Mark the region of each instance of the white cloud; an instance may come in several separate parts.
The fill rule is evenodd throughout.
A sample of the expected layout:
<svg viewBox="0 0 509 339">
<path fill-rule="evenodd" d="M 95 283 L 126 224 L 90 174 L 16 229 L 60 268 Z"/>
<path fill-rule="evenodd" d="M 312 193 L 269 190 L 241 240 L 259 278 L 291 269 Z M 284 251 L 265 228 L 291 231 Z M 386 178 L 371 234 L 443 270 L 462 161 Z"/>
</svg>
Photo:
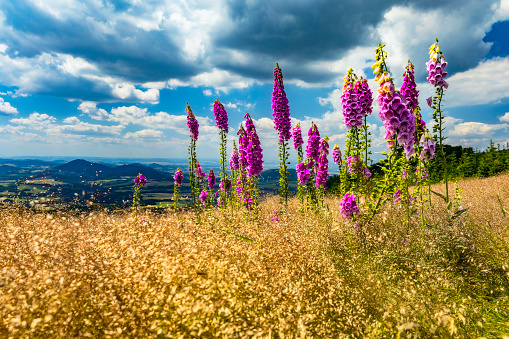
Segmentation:
<svg viewBox="0 0 509 339">
<path fill-rule="evenodd" d="M 481 62 L 478 66 L 473 69 L 463 72 L 455 74 L 448 79 L 449 87 L 445 94 L 448 107 L 461 106 L 468 106 L 500 102 L 499 101 L 504 98 L 509 98 L 509 57 L 502 58 L 499 57 Z"/>
<path fill-rule="evenodd" d="M 14 115 L 18 113 L 18 112 L 17 108 L 13 107 L 9 102 L 5 102 L 3 98 L 0 98 L 0 111 L 9 115 Z"/>
<path fill-rule="evenodd" d="M 99 120 L 107 120 L 109 115 L 108 114 L 106 110 L 97 108 L 97 103 L 89 101 L 84 101 L 78 106 L 78 110 L 82 111 L 84 113 L 88 114 L 92 119 Z"/>
<path fill-rule="evenodd" d="M 148 115 L 146 107 L 142 109 L 136 106 L 131 106 L 127 107 L 123 105 L 122 107 L 112 108 L 110 114 L 107 119 L 109 121 L 113 121 L 118 122 L 124 125 L 131 123 L 135 124 L 138 123 L 138 120 L 143 118 Z"/>
<path fill-rule="evenodd" d="M 203 90 L 203 94 L 206 96 L 212 96 L 212 91 L 209 89 L 205 89 L 207 90 Z"/>
<path fill-rule="evenodd" d="M 254 84 L 259 82 L 249 78 L 234 74 L 230 72 L 225 70 L 221 70 L 217 68 L 213 68 L 211 72 L 204 72 L 192 77 L 186 84 L 193 86 L 197 86 L 212 87 L 221 92 L 228 93 L 230 89 L 241 89 L 246 88 Z"/>
<path fill-rule="evenodd" d="M 52 123 L 56 121 L 56 118 L 53 117 L 46 114 L 42 114 L 35 112 L 30 114 L 28 118 L 18 118 L 10 119 L 10 122 L 13 123 L 27 126 L 33 129 L 38 130 L 44 129 Z"/>
<path fill-rule="evenodd" d="M 63 122 L 68 124 L 60 125 L 53 125 L 47 128 L 48 134 L 61 134 L 66 132 L 80 135 L 83 134 L 108 134 L 119 135 L 121 131 L 126 127 L 121 125 L 108 126 L 88 123 L 80 121 L 77 117 L 72 117 Z"/>
<path fill-rule="evenodd" d="M 163 137 L 163 133 L 164 132 L 151 129 L 146 129 L 138 131 L 126 133 L 125 138 L 129 139 L 130 138 L 159 138 Z"/>
<path fill-rule="evenodd" d="M 498 117 L 500 121 L 509 123 L 509 112 L 507 112 L 502 116 Z"/>
<path fill-rule="evenodd" d="M 448 135 L 452 137 L 460 137 L 473 136 L 493 134 L 495 132 L 501 130 L 506 130 L 509 126 L 509 124 L 489 124 L 478 122 L 463 122 L 454 125 L 452 130 L 448 131 Z"/>
<path fill-rule="evenodd" d="M 158 89 L 151 88 L 144 92 L 138 89 L 136 89 L 134 85 L 129 83 L 121 83 L 115 85 L 112 90 L 112 94 L 116 97 L 121 99 L 126 100 L 126 99 L 139 101 L 143 102 L 158 103 L 160 95 Z"/>
</svg>

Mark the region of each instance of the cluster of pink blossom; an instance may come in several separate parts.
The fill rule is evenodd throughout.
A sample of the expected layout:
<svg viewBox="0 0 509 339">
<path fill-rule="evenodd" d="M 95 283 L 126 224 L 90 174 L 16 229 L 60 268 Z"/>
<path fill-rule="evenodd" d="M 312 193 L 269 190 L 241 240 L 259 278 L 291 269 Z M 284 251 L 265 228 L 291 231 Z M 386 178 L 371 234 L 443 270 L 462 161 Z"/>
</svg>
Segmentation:
<svg viewBox="0 0 509 339">
<path fill-rule="evenodd" d="M 340 212 L 342 216 L 349 219 L 356 215 L 360 214 L 360 211 L 357 205 L 356 200 L 355 194 L 351 193 L 346 193 L 343 197 L 339 203 Z"/>
<path fill-rule="evenodd" d="M 182 185 L 183 179 L 183 174 L 182 170 L 178 169 L 177 170 L 174 175 L 174 180 L 176 185 Z"/>
<path fill-rule="evenodd" d="M 199 198 L 202 204 L 206 201 L 208 196 L 208 192 L 206 190 L 202 190 L 199 196 Z"/>
<path fill-rule="evenodd" d="M 377 75 L 377 79 L 380 85 L 379 89 L 378 104 L 380 109 L 379 114 L 385 128 L 385 139 L 390 140 L 388 147 L 393 146 L 393 139 L 397 136 L 397 143 L 403 146 L 408 159 L 414 152 L 414 147 L 415 119 L 406 106 L 406 100 L 399 93 L 395 91 L 393 83 L 389 73 L 386 73 Z"/>
<path fill-rule="evenodd" d="M 188 113 L 187 118 L 187 126 L 188 126 L 190 130 L 190 134 L 192 135 L 192 139 L 196 141 L 198 139 L 199 131 L 199 126 L 198 122 L 191 109 L 191 108 L 187 102 L 186 104 L 186 112 Z"/>
<path fill-rule="evenodd" d="M 239 153 L 234 140 L 233 144 L 233 148 L 229 162 L 230 168 L 233 171 L 239 170 L 240 166 L 239 161 Z"/>
<path fill-rule="evenodd" d="M 197 160 L 196 162 L 196 166 L 194 172 L 195 170 L 196 178 L 200 181 L 202 181 L 205 177 L 206 175 L 202 170 L 201 166 Z"/>
<path fill-rule="evenodd" d="M 216 179 L 214 174 L 213 169 L 210 169 L 208 176 L 208 188 L 211 190 L 213 190 L 215 185 Z"/>
<path fill-rule="evenodd" d="M 284 88 L 282 71 L 277 63 L 274 69 L 274 86 L 272 98 L 272 105 L 275 128 L 279 133 L 279 143 L 281 144 L 285 141 L 289 140 L 291 136 L 290 132 L 291 128 L 290 111 L 288 103 L 288 99 L 285 92 Z"/>
<path fill-rule="evenodd" d="M 299 162 L 296 167 L 297 177 L 299 181 L 300 185 L 305 186 L 310 178 L 311 177 L 311 173 L 305 162 Z"/>
<path fill-rule="evenodd" d="M 335 144 L 333 148 L 332 154 L 333 160 L 333 162 L 338 165 L 340 165 L 342 161 L 342 155 L 339 147 L 338 144 Z"/>
<path fill-rule="evenodd" d="M 349 128 L 362 126 L 363 121 L 362 121 L 364 117 L 362 107 L 359 101 L 359 90 L 354 84 L 354 78 L 353 71 L 354 70 L 350 69 L 344 79 L 344 85 L 342 90 L 341 101 L 343 116 L 343 121 L 345 125 Z"/>
<path fill-rule="evenodd" d="M 228 133 L 228 116 L 226 111 L 224 107 L 220 102 L 218 99 L 214 102 L 213 108 L 213 112 L 215 117 L 217 127 L 227 133 Z"/>
<path fill-rule="evenodd" d="M 242 172 L 237 178 L 236 190 L 237 194 L 238 197 L 242 204 L 247 210 L 251 210 L 253 205 L 254 201 L 251 196 L 251 193 L 249 189 L 245 172 Z"/>
<path fill-rule="evenodd" d="M 302 132 L 301 129 L 300 124 L 299 122 L 292 130 L 292 135 L 294 147 L 295 150 L 298 150 L 304 143 L 302 136 Z"/>
<path fill-rule="evenodd" d="M 318 188 L 322 187 L 325 191 L 326 187 L 326 182 L 328 178 L 328 161 L 327 157 L 329 153 L 328 149 L 329 147 L 328 140 L 327 136 L 320 140 L 319 149 L 320 147 L 320 153 L 318 161 L 317 171 L 316 178 L 315 187 Z"/>
<path fill-rule="evenodd" d="M 219 185 L 219 189 L 222 191 L 229 191 L 231 188 L 231 182 L 228 178 L 224 178 L 224 180 L 221 180 L 220 184 Z"/>
<path fill-rule="evenodd" d="M 402 95 L 407 101 L 406 105 L 408 109 L 412 114 L 417 107 L 418 103 L 418 96 L 419 92 L 416 86 L 414 74 L 414 65 L 409 61 L 407 66 L 405 67 L 405 71 L 403 75 L 403 83 L 400 91 Z"/>
<path fill-rule="evenodd" d="M 448 88 L 448 84 L 445 79 L 449 73 L 444 68 L 448 65 L 443 56 L 440 52 L 435 52 L 431 54 L 430 60 L 426 63 L 428 75 L 427 79 L 429 83 L 437 87 L 441 87 Z"/>
<path fill-rule="evenodd" d="M 423 135 L 421 138 L 421 145 L 423 146 L 423 150 L 421 152 L 419 156 L 420 159 L 426 162 L 429 161 L 435 157 L 435 144 L 433 139 L 429 133 L 428 131 L 428 133 Z"/>
<path fill-rule="evenodd" d="M 360 155 L 358 155 L 358 157 L 351 156 L 347 158 L 348 164 L 348 168 L 351 174 L 359 174 L 364 171 L 364 174 L 365 178 L 370 178 L 371 176 L 372 175 L 367 166 L 364 166 L 364 165 L 360 157 Z"/>
<path fill-rule="evenodd" d="M 306 154 L 308 162 L 308 168 L 312 169 L 319 160 L 320 152 L 320 134 L 316 125 L 312 121 L 312 125 L 308 132 L 308 143 L 306 149 Z"/>
<path fill-rule="evenodd" d="M 146 183 L 146 177 L 139 173 L 139 174 L 134 180 L 135 185 L 140 186 L 144 186 Z"/>
<path fill-rule="evenodd" d="M 361 112 L 363 117 L 368 116 L 366 115 L 371 115 L 372 112 L 373 94 L 369 87 L 367 80 L 361 77 L 360 79 L 356 81 L 355 85 L 358 89 L 358 100 L 361 107 Z"/>
<path fill-rule="evenodd" d="M 250 116 L 247 112 L 245 116 L 246 120 L 246 127 L 245 134 L 247 137 L 247 143 L 244 147 L 247 165 L 246 167 L 247 173 L 250 178 L 258 175 L 262 172 L 263 168 L 263 151 L 260 145 L 260 141 L 254 125 Z"/>
</svg>

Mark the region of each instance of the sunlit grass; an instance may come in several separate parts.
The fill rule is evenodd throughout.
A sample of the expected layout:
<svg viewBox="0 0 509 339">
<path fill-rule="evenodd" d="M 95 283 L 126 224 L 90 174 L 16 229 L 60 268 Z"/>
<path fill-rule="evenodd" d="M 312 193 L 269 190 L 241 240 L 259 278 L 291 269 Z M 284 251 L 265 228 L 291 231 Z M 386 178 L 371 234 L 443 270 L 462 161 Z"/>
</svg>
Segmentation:
<svg viewBox="0 0 509 339">
<path fill-rule="evenodd" d="M 418 216 L 408 224 L 403 212 L 388 204 L 385 210 L 370 224 L 356 231 L 339 215 L 338 198 L 326 197 L 327 212 L 300 214 L 295 198 L 290 199 L 287 213 L 280 213 L 278 222 L 271 221 L 278 197 L 267 198 L 262 204 L 258 215 L 249 216 L 229 208 L 221 215 L 219 211 L 181 214 L 180 221 L 165 209 L 145 211 L 149 224 L 142 224 L 132 218 L 131 211 L 57 212 L 50 213 L 5 206 L 0 215 L 0 337 L 203 337 L 397 337 L 501 337 L 509 334 L 509 216 L 502 211 L 502 207 L 509 209 L 509 174 L 498 177 L 460 182 L 463 208 L 469 208 L 467 213 L 451 222 L 446 210 L 438 197 L 433 197 L 434 209 L 425 211 L 429 227 L 420 227 Z M 252 240 L 248 242 L 233 234 Z"/>
</svg>

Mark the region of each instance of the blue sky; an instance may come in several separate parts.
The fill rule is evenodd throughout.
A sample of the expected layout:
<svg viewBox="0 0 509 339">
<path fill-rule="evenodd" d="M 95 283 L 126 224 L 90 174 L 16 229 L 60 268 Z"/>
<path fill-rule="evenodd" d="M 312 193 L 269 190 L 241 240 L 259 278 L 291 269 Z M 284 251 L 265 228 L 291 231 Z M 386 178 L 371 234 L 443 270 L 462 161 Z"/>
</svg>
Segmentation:
<svg viewBox="0 0 509 339">
<path fill-rule="evenodd" d="M 370 87 L 377 93 L 370 67 L 378 41 L 386 44 L 389 65 L 399 88 L 407 60 L 414 62 L 423 116 L 427 122 L 431 122 L 431 111 L 424 102 L 432 93 L 432 87 L 426 83 L 425 65 L 429 45 L 438 37 L 448 65 L 450 87 L 445 93 L 446 133 L 450 144 L 485 148 L 491 138 L 497 143 L 509 142 L 509 1 L 377 1 L 297 0 L 290 3 L 282 0 L 155 1 L 149 0 L 47 0 L 0 0 L 0 123 L 1 157 L 24 156 L 49 156 L 159 158 L 186 158 L 189 138 L 184 109 L 188 101 L 200 123 L 198 158 L 218 158 L 218 137 L 211 108 L 216 97 L 225 105 L 230 119 L 230 141 L 236 136 L 236 132 L 246 110 L 255 119 L 267 160 L 277 159 L 277 136 L 272 123 L 271 99 L 274 66 L 277 61 L 282 69 L 293 122 L 300 122 L 306 132 L 313 120 L 322 134 L 344 147 L 346 129 L 342 122 L 340 97 L 343 78 L 349 68 L 371 80 Z M 373 114 L 370 118 L 375 158 L 386 148 L 375 99 Z"/>
</svg>

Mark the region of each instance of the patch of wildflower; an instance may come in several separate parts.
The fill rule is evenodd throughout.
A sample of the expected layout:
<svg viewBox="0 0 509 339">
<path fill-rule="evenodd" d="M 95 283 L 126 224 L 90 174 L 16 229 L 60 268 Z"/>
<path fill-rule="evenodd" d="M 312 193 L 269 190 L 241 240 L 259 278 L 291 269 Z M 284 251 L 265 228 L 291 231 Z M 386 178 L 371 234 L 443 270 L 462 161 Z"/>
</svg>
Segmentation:
<svg viewBox="0 0 509 339">
<path fill-rule="evenodd" d="M 279 220 L 279 218 L 278 211 L 276 210 L 273 211 L 273 216 L 271 217 L 271 221 L 276 222 L 280 221 Z"/>
<path fill-rule="evenodd" d="M 206 204 L 205 203 L 208 197 L 208 192 L 206 190 L 202 190 L 199 196 L 199 198 L 202 204 Z"/>
<path fill-rule="evenodd" d="M 252 120 L 249 114 L 247 112 L 245 116 L 246 120 L 246 127 L 247 145 L 245 145 L 246 160 L 247 164 L 246 168 L 248 176 L 251 178 L 257 176 L 262 172 L 263 168 L 263 151 L 261 147 L 259 138 Z"/>
<path fill-rule="evenodd" d="M 228 122 L 228 116 L 224 107 L 217 98 L 213 106 L 213 110 L 216 122 L 216 126 L 219 128 L 220 140 L 220 155 L 221 163 L 220 161 L 221 171 L 221 182 L 227 180 L 226 168 L 227 166 L 227 144 Z M 223 197 L 223 201 L 227 201 L 226 191 Z"/>
<path fill-rule="evenodd" d="M 237 171 L 240 169 L 239 158 L 239 152 L 236 145 L 235 140 L 233 143 L 233 147 L 230 159 L 229 160 L 230 169 L 233 173 L 233 171 Z"/>
<path fill-rule="evenodd" d="M 308 132 L 308 143 L 306 149 L 306 154 L 308 162 L 308 166 L 311 170 L 317 163 L 319 159 L 320 153 L 320 134 L 317 126 L 312 121 L 312 125 Z"/>
<path fill-rule="evenodd" d="M 295 125 L 292 130 L 292 134 L 294 149 L 297 150 L 302 147 L 302 146 L 304 143 L 302 136 L 302 131 L 300 125 L 300 123 L 299 123 Z"/>
<path fill-rule="evenodd" d="M 357 78 L 353 71 L 351 67 L 347 73 L 344 79 L 344 83 L 342 91 L 341 99 L 341 103 L 343 115 L 343 121 L 347 128 L 358 127 L 362 126 L 363 114 L 363 108 L 361 104 L 359 99 L 360 93 L 358 86 L 354 86 L 356 82 Z"/>
<path fill-rule="evenodd" d="M 341 166 L 342 160 L 342 155 L 338 144 L 335 144 L 333 148 L 332 154 L 333 160 L 334 163 L 340 166 Z"/>
<path fill-rule="evenodd" d="M 190 130 L 190 134 L 192 138 L 195 142 L 198 138 L 199 132 L 199 124 L 196 118 L 193 113 L 191 108 L 188 103 L 186 103 L 187 121 L 187 125 Z"/>
<path fill-rule="evenodd" d="M 224 107 L 217 98 L 213 105 L 213 111 L 215 118 L 215 125 L 221 130 L 227 133 L 228 133 L 228 116 L 226 111 Z"/>
</svg>

